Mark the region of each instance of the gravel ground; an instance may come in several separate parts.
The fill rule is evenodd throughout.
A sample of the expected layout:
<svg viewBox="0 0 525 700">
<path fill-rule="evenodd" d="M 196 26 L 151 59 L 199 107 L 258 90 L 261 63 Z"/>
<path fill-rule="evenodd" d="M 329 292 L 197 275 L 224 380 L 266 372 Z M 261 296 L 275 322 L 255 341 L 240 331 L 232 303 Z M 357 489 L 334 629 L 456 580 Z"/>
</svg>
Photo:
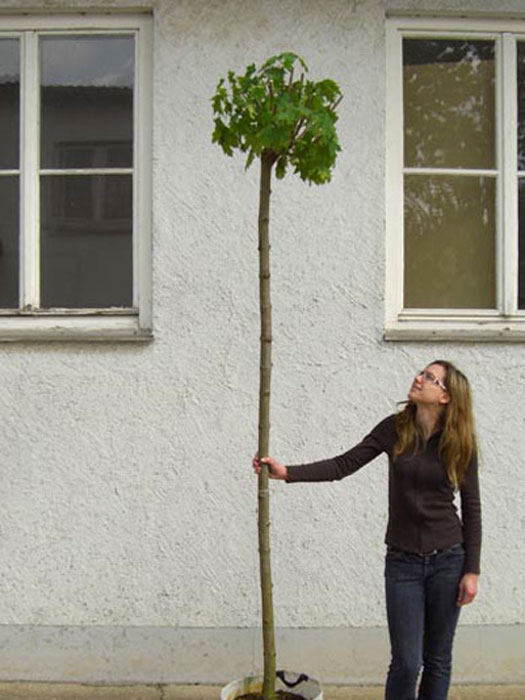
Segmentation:
<svg viewBox="0 0 525 700">
<path fill-rule="evenodd" d="M 217 700 L 220 695 L 220 686 L 190 685 L 147 685 L 113 686 L 43 683 L 0 683 L 0 700 Z M 449 700 L 525 700 L 525 686 L 504 685 L 496 686 L 457 686 L 452 688 L 449 694 Z M 324 700 L 383 700 L 383 688 L 378 686 L 373 687 L 328 686 L 324 687 Z"/>
</svg>

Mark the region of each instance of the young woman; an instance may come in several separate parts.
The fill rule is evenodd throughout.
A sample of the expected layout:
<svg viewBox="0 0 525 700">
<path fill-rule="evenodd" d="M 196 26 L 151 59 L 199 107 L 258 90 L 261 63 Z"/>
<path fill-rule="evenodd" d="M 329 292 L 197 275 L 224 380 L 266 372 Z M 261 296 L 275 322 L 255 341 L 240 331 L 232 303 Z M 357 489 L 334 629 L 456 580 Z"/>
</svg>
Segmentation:
<svg viewBox="0 0 525 700">
<path fill-rule="evenodd" d="M 415 700 L 419 672 L 423 669 L 417 697 L 421 700 L 446 700 L 450 681 L 452 644 L 461 606 L 472 602 L 477 593 L 481 539 L 481 518 L 476 447 L 470 387 L 465 375 L 449 362 L 437 359 L 416 375 L 408 394 L 408 400 L 403 410 L 384 419 L 357 445 L 345 453 L 334 458 L 304 465 L 284 466 L 271 456 L 260 461 L 268 465 L 270 478 L 292 482 L 325 481 L 338 480 L 355 472 L 384 451 L 389 456 L 389 515 L 385 541 L 387 546 L 385 570 L 386 605 L 391 647 L 391 660 L 386 683 L 386 700 Z M 454 495 L 458 490 L 461 498 L 461 520 L 454 504 Z M 257 455 L 252 462 L 255 472 L 261 471 Z"/>
</svg>

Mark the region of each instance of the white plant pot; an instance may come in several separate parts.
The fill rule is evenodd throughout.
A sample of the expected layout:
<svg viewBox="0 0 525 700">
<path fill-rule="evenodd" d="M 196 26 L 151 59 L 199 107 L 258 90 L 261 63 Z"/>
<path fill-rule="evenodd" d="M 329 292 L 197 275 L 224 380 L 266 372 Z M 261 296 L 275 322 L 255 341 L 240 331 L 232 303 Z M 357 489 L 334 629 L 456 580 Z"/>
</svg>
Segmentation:
<svg viewBox="0 0 525 700">
<path fill-rule="evenodd" d="M 306 700 L 323 700 L 323 695 L 321 685 L 319 681 L 306 675 L 290 671 L 278 671 L 275 688 L 276 691 L 281 690 L 287 691 L 301 696 Z M 233 700 L 247 693 L 262 693 L 263 681 L 263 676 L 249 676 L 231 682 L 222 688 L 220 696 L 221 700 Z"/>
</svg>

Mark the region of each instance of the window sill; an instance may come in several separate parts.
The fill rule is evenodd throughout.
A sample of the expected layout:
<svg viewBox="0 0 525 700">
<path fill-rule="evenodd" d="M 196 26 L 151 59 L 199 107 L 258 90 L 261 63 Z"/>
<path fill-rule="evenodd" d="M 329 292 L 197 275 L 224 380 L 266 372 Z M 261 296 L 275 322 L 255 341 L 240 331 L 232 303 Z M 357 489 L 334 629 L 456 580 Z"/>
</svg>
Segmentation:
<svg viewBox="0 0 525 700">
<path fill-rule="evenodd" d="M 384 339 L 388 341 L 445 341 L 468 342 L 516 342 L 525 343 L 525 317 L 520 317 L 496 318 L 459 318 L 439 319 L 433 318 L 417 319 L 403 319 L 396 322 L 385 324 Z"/>
<path fill-rule="evenodd" d="M 153 336 L 150 328 L 141 327 L 138 314 L 98 315 L 83 315 L 76 313 L 69 315 L 65 314 L 25 315 L 0 316 L 0 342 L 24 342 L 41 341 L 66 342 L 70 341 L 83 342 L 146 342 L 152 340 Z"/>
</svg>

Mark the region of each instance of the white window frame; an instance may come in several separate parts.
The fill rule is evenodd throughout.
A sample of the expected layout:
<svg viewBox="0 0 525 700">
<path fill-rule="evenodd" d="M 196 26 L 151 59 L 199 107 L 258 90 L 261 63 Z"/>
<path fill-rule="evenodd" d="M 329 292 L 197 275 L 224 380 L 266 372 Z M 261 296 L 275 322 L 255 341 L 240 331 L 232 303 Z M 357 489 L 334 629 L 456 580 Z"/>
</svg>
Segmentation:
<svg viewBox="0 0 525 700">
<path fill-rule="evenodd" d="M 0 342 L 21 340 L 146 341 L 152 338 L 152 248 L 151 219 L 152 179 L 151 175 L 152 149 L 152 20 L 150 14 L 89 15 L 81 14 L 2 16 L 0 37 L 15 37 L 21 40 L 20 96 L 21 100 L 20 129 L 20 156 L 19 169 L 11 172 L 20 176 L 20 311 L 0 310 Z M 134 120 L 133 168 L 111 169 L 111 173 L 133 173 L 133 304 L 131 309 L 34 309 L 34 301 L 39 299 L 40 281 L 39 245 L 40 237 L 39 226 L 40 174 L 52 174 L 51 170 L 40 169 L 38 124 L 39 105 L 38 43 L 36 31 L 40 34 L 133 34 L 135 38 L 135 74 L 133 102 Z M 98 174 L 98 169 L 89 169 L 90 174 Z M 81 171 L 68 170 L 72 175 Z"/>
<path fill-rule="evenodd" d="M 502 21 L 476 18 L 471 19 L 395 17 L 387 19 L 386 36 L 386 261 L 385 340 L 525 341 L 525 310 L 518 310 L 518 175 L 517 164 L 517 80 L 516 41 L 525 39 L 525 20 Z M 404 262 L 404 246 L 403 175 L 412 169 L 404 167 L 402 76 L 402 40 L 407 37 L 492 39 L 496 43 L 496 168 L 485 173 L 496 178 L 496 287 L 497 309 L 403 309 Z M 474 173 L 482 175 L 484 171 L 455 170 L 449 174 Z M 448 173 L 446 169 L 435 168 L 428 171 Z"/>
</svg>

